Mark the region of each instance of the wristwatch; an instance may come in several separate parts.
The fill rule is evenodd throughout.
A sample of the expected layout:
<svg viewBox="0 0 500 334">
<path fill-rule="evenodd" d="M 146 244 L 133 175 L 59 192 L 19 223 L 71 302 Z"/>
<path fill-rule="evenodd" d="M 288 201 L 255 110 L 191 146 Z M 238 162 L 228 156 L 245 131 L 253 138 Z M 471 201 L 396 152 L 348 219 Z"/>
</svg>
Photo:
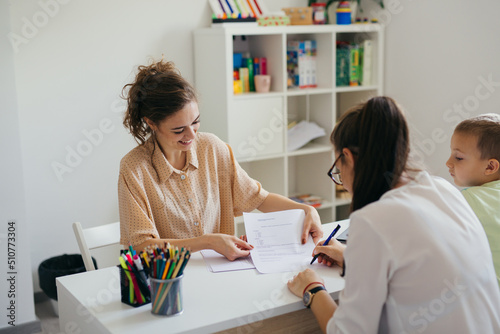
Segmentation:
<svg viewBox="0 0 500 334">
<path fill-rule="evenodd" d="M 317 286 L 317 287 L 311 289 L 305 292 L 303 296 L 303 302 L 305 307 L 310 308 L 314 295 L 318 292 L 322 290 L 326 290 L 325 287 L 321 286 Z"/>
</svg>

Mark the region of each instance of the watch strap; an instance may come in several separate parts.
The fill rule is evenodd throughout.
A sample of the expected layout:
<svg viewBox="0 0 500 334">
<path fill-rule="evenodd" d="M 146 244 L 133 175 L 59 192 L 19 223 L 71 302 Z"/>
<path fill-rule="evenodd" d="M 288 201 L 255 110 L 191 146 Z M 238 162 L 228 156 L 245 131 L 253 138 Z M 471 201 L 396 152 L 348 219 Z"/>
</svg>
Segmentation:
<svg viewBox="0 0 500 334">
<path fill-rule="evenodd" d="M 321 286 L 320 286 L 313 288 L 308 291 L 313 295 L 318 292 L 322 290 L 326 290 L 325 287 Z"/>
<path fill-rule="evenodd" d="M 314 295 L 318 292 L 323 290 L 327 291 L 326 290 L 324 286 L 318 286 L 316 287 L 311 289 L 306 292 L 306 293 L 310 294 L 310 297 L 307 305 L 304 305 L 308 308 L 310 308 L 310 306 L 312 303 Z"/>
</svg>

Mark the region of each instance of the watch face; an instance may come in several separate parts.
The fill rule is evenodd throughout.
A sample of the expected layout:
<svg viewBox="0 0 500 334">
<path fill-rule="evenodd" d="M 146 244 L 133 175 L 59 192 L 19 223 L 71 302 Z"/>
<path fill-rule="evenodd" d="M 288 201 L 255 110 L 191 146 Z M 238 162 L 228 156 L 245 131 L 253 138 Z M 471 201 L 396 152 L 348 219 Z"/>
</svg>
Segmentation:
<svg viewBox="0 0 500 334">
<path fill-rule="evenodd" d="M 308 290 L 303 296 L 303 302 L 306 307 L 308 307 L 310 303 L 312 295 Z"/>
</svg>

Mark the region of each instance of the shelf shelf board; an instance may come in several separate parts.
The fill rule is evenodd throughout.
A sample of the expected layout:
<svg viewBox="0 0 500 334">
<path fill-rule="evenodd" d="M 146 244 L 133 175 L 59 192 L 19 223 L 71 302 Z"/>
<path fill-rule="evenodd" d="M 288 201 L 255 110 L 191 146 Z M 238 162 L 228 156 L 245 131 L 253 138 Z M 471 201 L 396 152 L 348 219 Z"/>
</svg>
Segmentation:
<svg viewBox="0 0 500 334">
<path fill-rule="evenodd" d="M 352 200 L 350 199 L 352 198 L 336 198 L 335 200 L 335 204 L 336 208 L 338 206 L 346 205 L 350 204 Z"/>
<path fill-rule="evenodd" d="M 379 87 L 375 85 L 371 85 L 369 86 L 347 86 L 337 87 L 335 88 L 335 92 L 339 93 L 346 92 L 357 92 L 362 91 L 377 90 L 378 88 Z"/>
<path fill-rule="evenodd" d="M 332 93 L 333 89 L 331 88 L 326 88 L 318 87 L 316 88 L 302 88 L 304 89 L 298 88 L 289 88 L 286 93 L 287 96 L 297 96 L 308 95 L 321 94 L 325 94 Z"/>
<path fill-rule="evenodd" d="M 322 205 L 316 208 L 318 210 L 331 208 L 333 207 L 333 203 L 331 201 L 323 200 L 321 204 Z"/>
<path fill-rule="evenodd" d="M 273 159 L 282 158 L 284 157 L 284 153 L 275 153 L 277 154 L 259 155 L 258 155 L 254 157 L 240 157 L 236 156 L 236 160 L 240 163 L 253 162 L 257 161 Z"/>
<path fill-rule="evenodd" d="M 253 99 L 259 99 L 275 97 L 279 97 L 283 96 L 284 92 L 272 92 L 264 93 L 250 92 L 246 92 L 248 93 L 235 94 L 233 95 L 234 99 L 240 100 Z"/>
<path fill-rule="evenodd" d="M 237 24 L 221 28 L 222 27 L 215 27 L 198 29 L 195 33 L 202 34 L 215 34 L 238 35 L 258 35 L 281 34 L 283 33 L 288 34 L 300 34 L 323 33 L 351 33 L 374 32 L 382 30 L 382 25 L 369 23 L 370 24 L 360 24 L 338 25 L 331 24 L 319 25 L 301 25 L 279 26 L 268 27 L 258 26 L 243 26 L 239 27 Z"/>
<path fill-rule="evenodd" d="M 290 152 L 286 152 L 288 156 L 298 156 L 317 153 L 330 152 L 334 149 L 331 145 L 327 145 L 314 143 L 308 143 L 303 147 L 295 151 Z"/>
<path fill-rule="evenodd" d="M 371 32 L 380 31 L 382 28 L 381 24 L 377 24 L 368 23 L 364 24 L 360 24 L 340 25 L 335 25 L 335 32 L 340 33 L 348 33 Z"/>
</svg>

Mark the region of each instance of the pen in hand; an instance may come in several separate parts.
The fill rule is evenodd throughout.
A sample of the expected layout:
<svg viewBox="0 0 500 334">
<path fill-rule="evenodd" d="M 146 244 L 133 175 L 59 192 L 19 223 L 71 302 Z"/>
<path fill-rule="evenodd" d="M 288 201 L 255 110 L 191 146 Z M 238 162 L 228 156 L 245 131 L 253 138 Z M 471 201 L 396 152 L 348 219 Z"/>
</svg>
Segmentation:
<svg viewBox="0 0 500 334">
<path fill-rule="evenodd" d="M 327 245 L 330 241 L 333 238 L 340 228 L 341 227 L 339 223 L 334 230 L 333 230 L 329 236 L 325 241 L 323 244 L 323 246 Z M 316 260 L 319 257 L 320 253 L 319 253 L 315 255 L 310 263 L 312 265 Z"/>
</svg>

